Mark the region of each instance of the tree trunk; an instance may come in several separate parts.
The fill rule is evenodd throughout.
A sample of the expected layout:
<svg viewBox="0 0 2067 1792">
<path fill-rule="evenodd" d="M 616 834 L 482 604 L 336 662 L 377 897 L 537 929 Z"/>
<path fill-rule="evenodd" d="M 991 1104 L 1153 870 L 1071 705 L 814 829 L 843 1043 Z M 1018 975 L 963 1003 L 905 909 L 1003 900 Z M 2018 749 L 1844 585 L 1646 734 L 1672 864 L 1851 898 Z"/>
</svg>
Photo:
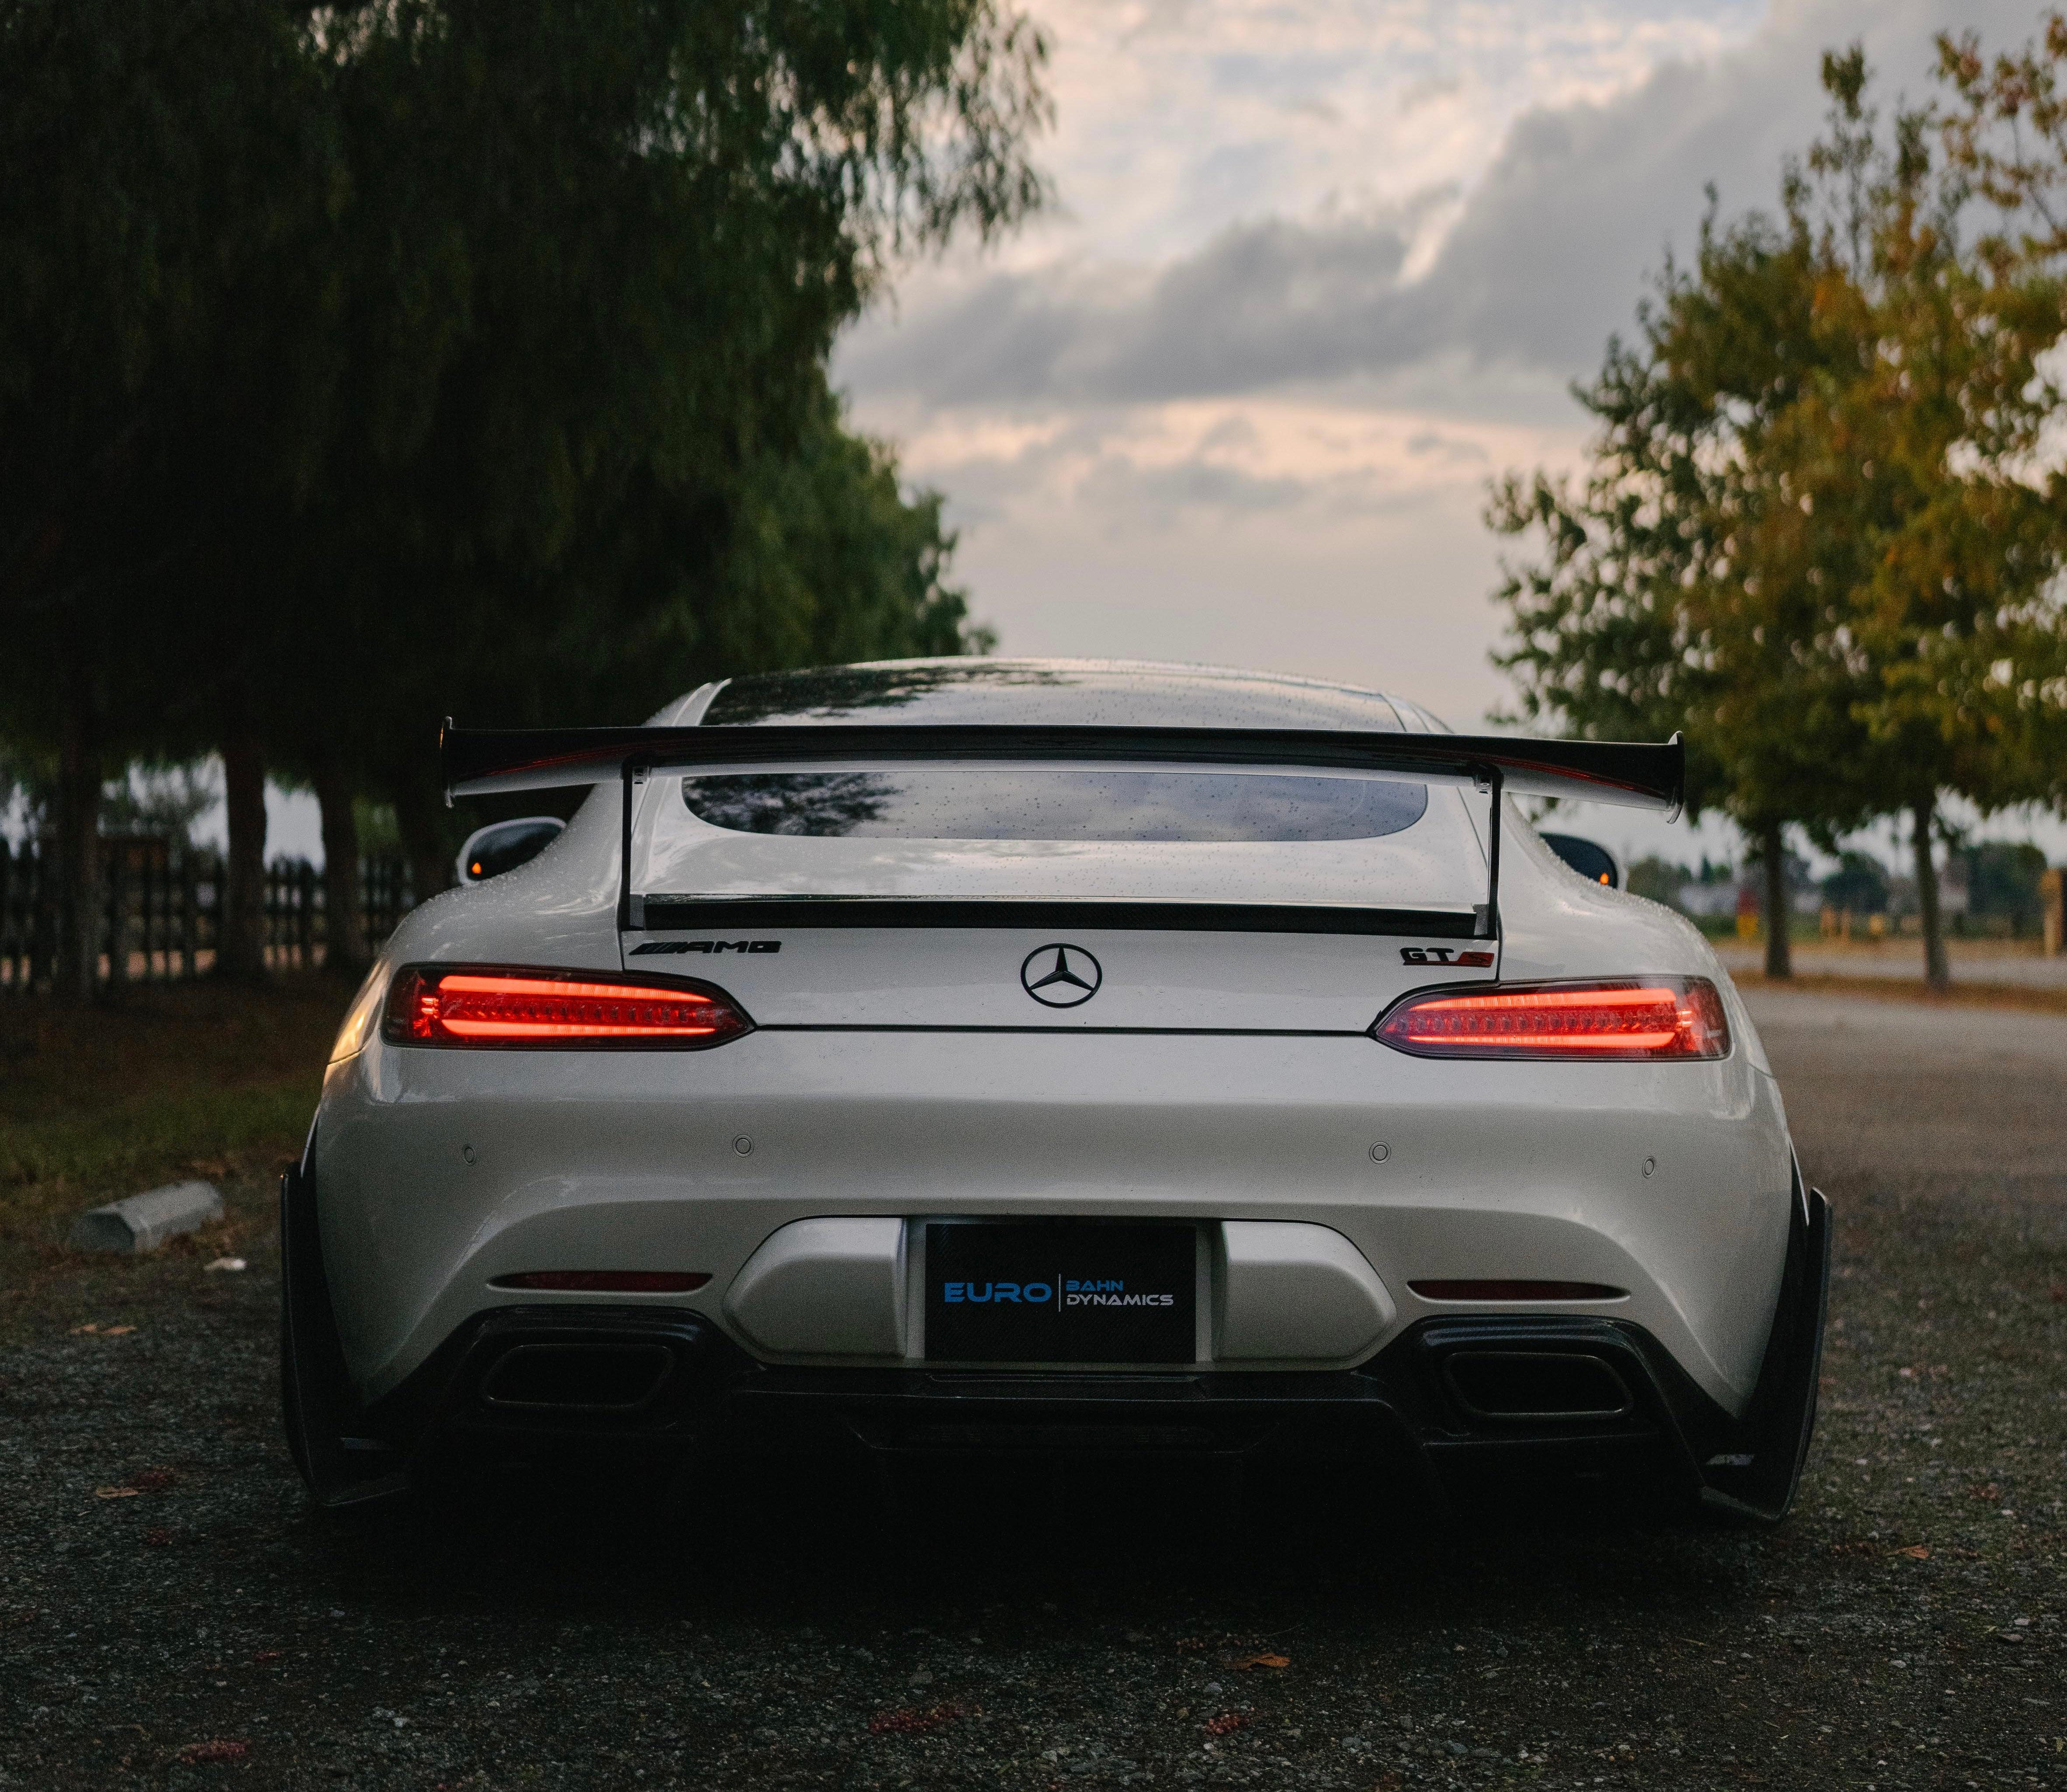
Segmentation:
<svg viewBox="0 0 2067 1792">
<path fill-rule="evenodd" d="M 411 780 L 400 785 L 393 795 L 397 828 L 411 871 L 412 898 L 420 905 L 453 885 L 452 856 L 437 822 L 433 798 L 423 786 Z"/>
<path fill-rule="evenodd" d="M 320 807 L 325 867 L 326 969 L 355 979 L 363 973 L 369 958 L 359 893 L 359 851 L 352 786 L 333 761 L 325 757 L 315 764 L 314 782 Z"/>
<path fill-rule="evenodd" d="M 1924 950 L 1925 979 L 1930 987 L 1941 991 L 1949 986 L 1949 966 L 1943 936 L 1938 881 L 1932 848 L 1935 816 L 1935 793 L 1916 803 L 1912 810 L 1916 877 Z"/>
<path fill-rule="evenodd" d="M 231 726 L 223 746 L 229 845 L 217 961 L 217 973 L 231 979 L 256 980 L 264 977 L 264 884 L 266 825 L 264 754 L 255 731 L 241 720 Z"/>
<path fill-rule="evenodd" d="M 1760 848 L 1764 873 L 1764 916 L 1766 929 L 1765 975 L 1770 979 L 1785 979 L 1792 978 L 1790 916 L 1786 883 L 1786 866 L 1783 826 L 1775 822 L 1761 831 Z"/>
<path fill-rule="evenodd" d="M 57 947 L 52 982 L 60 999 L 73 1002 L 91 1001 L 97 985 L 101 927 L 98 825 L 102 780 L 98 736 L 86 667 L 75 659 L 68 669 L 61 732 L 57 802 L 58 911 Z"/>
</svg>

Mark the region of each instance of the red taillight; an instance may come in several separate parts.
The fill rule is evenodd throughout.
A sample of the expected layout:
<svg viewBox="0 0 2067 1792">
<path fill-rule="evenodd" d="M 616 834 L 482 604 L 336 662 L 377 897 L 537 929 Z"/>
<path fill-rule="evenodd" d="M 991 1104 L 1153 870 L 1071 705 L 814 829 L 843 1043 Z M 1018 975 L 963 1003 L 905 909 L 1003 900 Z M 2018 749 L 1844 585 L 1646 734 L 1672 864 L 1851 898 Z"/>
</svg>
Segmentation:
<svg viewBox="0 0 2067 1792">
<path fill-rule="evenodd" d="M 1374 1037 L 1400 1050 L 1423 1056 L 1521 1059 L 1554 1058 L 1624 1060 L 1708 1060 L 1727 1056 L 1731 1043 L 1720 995 L 1705 979 L 1663 976 L 1525 987 L 1431 992 L 1403 999 L 1374 1027 Z"/>
<path fill-rule="evenodd" d="M 564 1291 L 649 1293 L 696 1291 L 712 1279 L 709 1272 L 675 1272 L 644 1271 L 523 1271 L 492 1278 L 490 1286 L 499 1289 Z"/>
<path fill-rule="evenodd" d="M 1611 1285 L 1574 1282 L 1519 1279 L 1468 1279 L 1465 1280 L 1411 1280 L 1407 1286 L 1415 1295 L 1426 1300 L 1479 1303 L 1583 1301 L 1598 1302 L 1625 1299 L 1627 1291 Z"/>
<path fill-rule="evenodd" d="M 717 1045 L 751 1029 L 751 1020 L 721 991 L 677 979 L 603 976 L 585 972 L 481 967 L 416 966 L 400 971 L 390 987 L 383 1032 L 392 1043 L 450 1046 L 693 1048 Z"/>
</svg>

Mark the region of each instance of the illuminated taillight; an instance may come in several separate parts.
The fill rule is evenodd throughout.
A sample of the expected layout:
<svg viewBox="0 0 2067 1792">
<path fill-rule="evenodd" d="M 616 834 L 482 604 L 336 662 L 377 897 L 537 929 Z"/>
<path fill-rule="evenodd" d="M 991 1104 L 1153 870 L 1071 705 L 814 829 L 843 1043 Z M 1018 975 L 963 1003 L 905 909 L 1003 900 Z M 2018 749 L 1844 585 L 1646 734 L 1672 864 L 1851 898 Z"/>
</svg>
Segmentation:
<svg viewBox="0 0 2067 1792">
<path fill-rule="evenodd" d="M 1705 979 L 1660 976 L 1526 987 L 1431 991 L 1403 999 L 1373 1028 L 1375 1038 L 1401 1051 L 1424 1056 L 1506 1059 L 1573 1059 L 1616 1061 L 1710 1060 L 1726 1056 L 1731 1047 L 1727 1021 L 1716 986 Z"/>
<path fill-rule="evenodd" d="M 680 979 L 605 976 L 580 971 L 491 967 L 426 965 L 405 967 L 394 977 L 386 1005 L 383 1035 L 392 1043 L 453 1047 L 696 1048 L 719 1044 L 751 1029 L 752 1022 L 722 991 Z"/>
</svg>

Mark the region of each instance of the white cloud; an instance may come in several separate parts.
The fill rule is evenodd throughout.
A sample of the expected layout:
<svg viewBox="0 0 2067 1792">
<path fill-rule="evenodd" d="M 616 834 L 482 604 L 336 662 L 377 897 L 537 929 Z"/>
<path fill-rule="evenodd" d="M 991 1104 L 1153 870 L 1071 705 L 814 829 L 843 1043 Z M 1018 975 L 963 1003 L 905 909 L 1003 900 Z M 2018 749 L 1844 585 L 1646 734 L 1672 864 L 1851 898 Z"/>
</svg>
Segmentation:
<svg viewBox="0 0 2067 1792">
<path fill-rule="evenodd" d="M 1773 202 L 1784 154 L 1804 148 L 1819 126 L 1818 51 L 1862 35 L 1889 90 L 1924 88 L 1931 32 L 1951 15 L 1923 0 L 1778 0 L 1769 10 L 1733 0 L 1048 0 L 1061 122 L 1050 157 L 1066 210 L 993 257 L 913 271 L 898 309 L 863 322 L 836 363 L 863 424 L 900 441 L 911 474 L 947 492 L 977 612 L 1000 624 L 1008 650 L 1215 659 L 1388 683 L 1468 724 L 1502 697 L 1485 654 L 1496 637 L 1495 545 L 1479 521 L 1488 472 L 1577 457 L 1584 424 L 1564 387 L 1596 368 L 1607 334 L 1624 328 L 1668 243 L 1691 245 L 1710 180 L 1730 211 Z M 1964 0 L 1956 22 L 2007 43 L 2036 24 L 2030 6 Z"/>
</svg>

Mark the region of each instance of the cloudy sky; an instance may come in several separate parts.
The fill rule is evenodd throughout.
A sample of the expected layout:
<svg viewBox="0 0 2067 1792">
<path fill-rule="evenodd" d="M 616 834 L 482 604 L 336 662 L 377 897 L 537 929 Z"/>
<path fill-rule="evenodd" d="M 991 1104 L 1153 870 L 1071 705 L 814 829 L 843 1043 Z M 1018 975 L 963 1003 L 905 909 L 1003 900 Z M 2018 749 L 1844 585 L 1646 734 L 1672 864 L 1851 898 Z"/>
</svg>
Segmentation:
<svg viewBox="0 0 2067 1792">
<path fill-rule="evenodd" d="M 2036 6 L 1975 0 L 1029 0 L 1050 41 L 1057 124 L 1042 156 L 1058 192 L 1055 213 L 1003 246 L 907 271 L 895 298 L 844 340 L 834 369 L 861 426 L 899 443 L 908 476 L 943 491 L 962 539 L 957 570 L 1008 652 L 1143 655 L 1232 662 L 1395 687 L 1468 728 L 1505 695 L 1486 655 L 1498 637 L 1496 542 L 1480 521 L 1488 477 L 1505 468 L 1574 464 L 1585 436 L 1567 385 L 1593 371 L 1670 245 L 1690 245 L 1712 181 L 1728 211 L 1772 204 L 1783 161 L 1819 128 L 1818 51 L 1862 37 L 1887 91 L 1927 90 L 1931 34 L 1954 23 L 2004 45 L 2033 30 Z"/>
</svg>

